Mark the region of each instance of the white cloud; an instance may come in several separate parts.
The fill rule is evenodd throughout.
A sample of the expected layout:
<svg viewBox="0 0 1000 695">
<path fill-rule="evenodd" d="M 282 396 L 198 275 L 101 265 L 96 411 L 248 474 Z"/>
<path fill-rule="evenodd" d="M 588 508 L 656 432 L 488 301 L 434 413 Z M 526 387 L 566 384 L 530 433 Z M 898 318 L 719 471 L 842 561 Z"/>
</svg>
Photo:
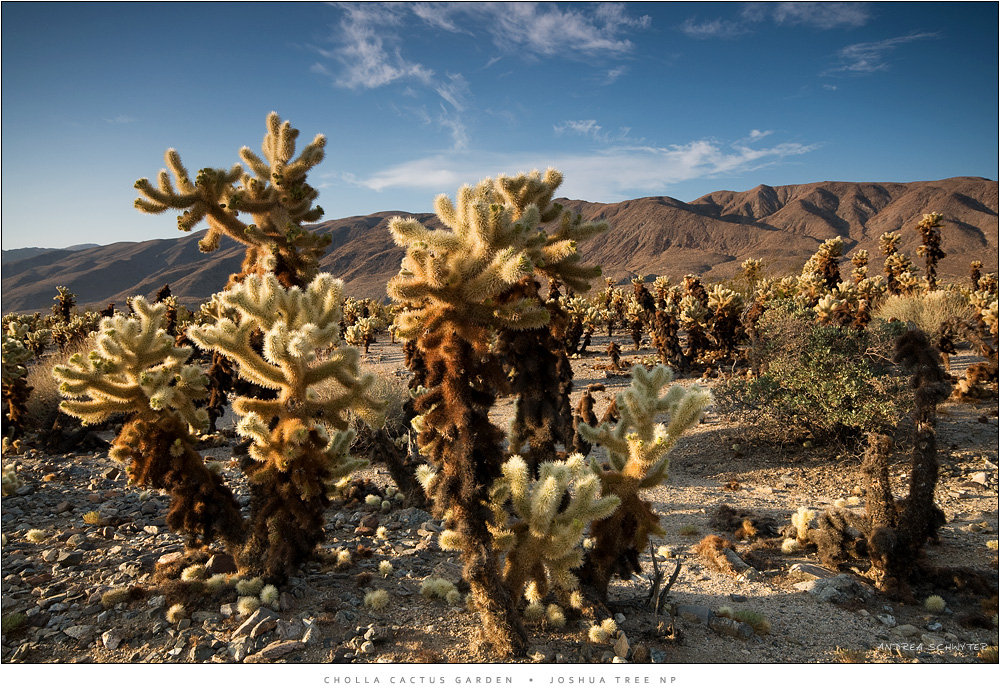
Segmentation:
<svg viewBox="0 0 1000 695">
<path fill-rule="evenodd" d="M 859 27 L 865 25 L 871 16 L 867 2 L 779 2 L 769 6 L 771 16 L 777 24 L 804 25 L 822 29 L 831 29 L 839 27 Z"/>
<path fill-rule="evenodd" d="M 357 5 L 349 4 L 342 5 L 346 13 L 339 23 L 339 47 L 333 50 L 319 49 L 320 54 L 338 61 L 343 69 L 336 76 L 336 85 L 351 88 L 376 88 L 401 80 L 415 79 L 420 82 L 429 82 L 434 73 L 420 64 L 404 58 L 400 46 L 391 47 L 385 44 L 398 43 L 398 36 L 384 29 L 400 24 L 401 19 L 396 8 L 378 3 Z"/>
<path fill-rule="evenodd" d="M 698 140 L 686 144 L 657 147 L 627 145 L 610 147 L 577 154 L 551 153 L 504 153 L 473 151 L 440 154 L 401 163 L 360 179 L 363 186 L 378 191 L 393 188 L 424 190 L 431 196 L 444 191 L 451 195 L 463 184 L 475 183 L 485 175 L 509 174 L 552 165 L 563 171 L 567 182 L 561 194 L 569 197 L 604 202 L 640 196 L 667 193 L 671 185 L 694 179 L 707 179 L 761 169 L 774 165 L 787 158 L 799 156 L 814 150 L 818 146 L 795 143 L 784 143 L 768 148 L 755 148 L 739 143 L 725 145 L 713 140 Z M 587 121 L 577 123 L 584 132 L 589 132 Z"/>
<path fill-rule="evenodd" d="M 695 18 L 689 18 L 680 25 L 681 31 L 691 38 L 701 39 L 720 38 L 731 38 L 752 32 L 754 24 L 769 20 L 778 25 L 805 26 L 825 30 L 844 27 L 851 28 L 864 26 L 871 17 L 867 2 L 779 2 L 773 3 L 753 2 L 745 5 L 739 15 L 739 20 L 717 18 L 700 21 Z"/>
<path fill-rule="evenodd" d="M 118 115 L 112 118 L 105 118 L 104 120 L 108 123 L 114 125 L 122 125 L 136 122 L 138 120 L 132 116 L 124 115 Z"/>
<path fill-rule="evenodd" d="M 608 70 L 601 79 L 601 84 L 606 86 L 614 83 L 623 75 L 627 73 L 628 69 L 626 66 L 621 65 Z"/>
<path fill-rule="evenodd" d="M 841 73 L 866 74 L 888 70 L 889 66 L 888 55 L 898 47 L 914 41 L 933 38 L 937 38 L 940 34 L 924 32 L 886 39 L 880 41 L 852 44 L 840 50 L 838 54 L 841 64 L 824 74 Z"/>
<path fill-rule="evenodd" d="M 689 18 L 682 23 L 680 27 L 681 31 L 691 38 L 699 39 L 722 38 L 732 38 L 747 33 L 750 29 L 734 21 L 719 19 L 699 21 L 695 18 Z"/>
</svg>

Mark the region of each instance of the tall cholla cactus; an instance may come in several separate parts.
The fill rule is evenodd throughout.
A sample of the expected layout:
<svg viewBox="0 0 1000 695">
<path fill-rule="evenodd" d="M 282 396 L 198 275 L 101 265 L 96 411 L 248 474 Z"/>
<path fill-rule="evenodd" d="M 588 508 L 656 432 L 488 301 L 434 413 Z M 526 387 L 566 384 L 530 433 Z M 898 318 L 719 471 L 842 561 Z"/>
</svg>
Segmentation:
<svg viewBox="0 0 1000 695">
<path fill-rule="evenodd" d="M 925 258 L 926 268 L 926 278 L 929 292 L 937 289 L 937 262 L 947 255 L 940 247 L 941 239 L 941 231 L 943 216 L 935 212 L 923 215 L 915 230 L 920 233 L 923 244 L 917 248 L 917 255 Z"/>
<path fill-rule="evenodd" d="M 501 475 L 503 432 L 489 421 L 489 411 L 498 391 L 508 387 L 498 356 L 489 352 L 492 332 L 505 328 L 524 330 L 546 327 L 551 314 L 527 288 L 517 286 L 541 264 L 556 265 L 576 255 L 573 239 L 559 239 L 536 231 L 542 216 L 537 204 L 528 204 L 519 215 L 513 205 L 504 205 L 500 182 L 487 178 L 474 187 L 462 186 L 454 203 L 444 194 L 435 200 L 435 212 L 448 229 L 427 229 L 415 219 L 392 218 L 389 228 L 397 244 L 408 248 L 399 274 L 388 283 L 388 295 L 405 306 L 395 318 L 401 338 L 415 340 L 424 365 L 425 391 L 414 400 L 418 447 L 439 469 L 428 489 L 434 512 L 460 540 L 467 582 L 483 623 L 483 643 L 498 657 L 524 653 L 528 638 L 510 593 L 504 585 L 488 528 L 488 488 Z"/>
<path fill-rule="evenodd" d="M 744 306 L 744 300 L 742 295 L 717 283 L 709 293 L 708 306 L 712 313 L 711 335 L 715 342 L 717 348 L 725 355 L 733 354 L 743 333 L 741 319 Z"/>
<path fill-rule="evenodd" d="M 319 193 L 305 182 L 308 171 L 323 160 L 326 138 L 320 134 L 293 159 L 299 132 L 272 112 L 267 118 L 267 131 L 263 143 L 263 159 L 246 146 L 239 151 L 248 171 L 237 165 L 227 169 L 201 168 L 193 182 L 175 149 L 166 150 L 165 159 L 169 171 L 160 170 L 156 188 L 146 179 L 137 180 L 135 186 L 143 196 L 134 202 L 141 212 L 156 214 L 172 209 L 183 211 L 178 217 L 178 229 L 189 232 L 203 220 L 207 220 L 208 231 L 198 246 L 205 253 L 217 250 L 222 235 L 227 236 L 248 247 L 240 275 L 231 279 L 231 285 L 249 274 L 274 273 L 284 286 L 304 286 L 317 274 L 319 260 L 331 237 L 306 231 L 301 225 L 317 221 L 324 215 L 321 207 L 312 205 Z M 249 225 L 239 219 L 240 214 L 251 214 L 254 223 Z"/>
<path fill-rule="evenodd" d="M 851 274 L 852 281 L 857 285 L 867 278 L 870 256 L 867 250 L 859 249 L 852 255 L 851 260 L 852 269 Z"/>
<path fill-rule="evenodd" d="M 15 439 L 24 431 L 27 401 L 33 388 L 27 384 L 27 363 L 34 355 L 21 340 L 5 334 L 2 338 L 2 422 L 3 436 Z"/>
<path fill-rule="evenodd" d="M 902 237 L 897 232 L 888 232 L 881 235 L 879 242 L 880 253 L 885 257 L 884 268 L 888 292 L 893 295 L 905 294 L 914 288 L 917 283 L 913 273 L 913 268 L 909 257 L 897 251 Z"/>
<path fill-rule="evenodd" d="M 126 465 L 131 483 L 167 489 L 173 497 L 166 521 L 173 530 L 187 534 L 193 542 L 210 542 L 217 534 L 234 544 L 242 538 L 242 524 L 234 498 L 223 485 L 221 477 L 206 468 L 195 450 L 190 428 L 200 429 L 207 425 L 207 413 L 194 404 L 205 396 L 207 379 L 198 366 L 186 364 L 193 348 L 175 346 L 173 338 L 163 329 L 167 307 L 162 304 L 150 305 L 140 296 L 133 301 L 134 317 L 118 315 L 102 319 L 94 350 L 86 357 L 79 353 L 72 356 L 68 364 L 55 367 L 52 374 L 60 383 L 60 392 L 69 397 L 60 404 L 60 409 L 88 424 L 99 423 L 116 414 L 131 415 L 113 442 L 110 456 Z"/>
<path fill-rule="evenodd" d="M 688 389 L 676 384 L 660 395 L 673 378 L 673 372 L 666 366 L 658 365 L 649 371 L 638 365 L 632 369 L 632 384 L 616 398 L 621 420 L 615 425 L 605 424 L 595 428 L 584 424 L 579 425 L 581 435 L 588 441 L 606 447 L 610 466 L 606 468 L 595 462 L 591 463 L 592 470 L 600 477 L 603 495 L 619 497 L 621 504 L 611 516 L 593 523 L 590 531 L 596 544 L 588 554 L 581 574 L 584 581 L 604 596 L 613 574 L 626 578 L 640 571 L 639 554 L 646 546 L 649 536 L 664 534 L 650 503 L 640 498 L 639 491 L 653 487 L 666 480 L 669 463 L 668 454 L 685 431 L 699 420 L 710 399 L 710 393 L 696 386 Z M 669 424 L 655 421 L 661 414 L 669 417 Z"/>
<path fill-rule="evenodd" d="M 218 352 L 236 362 L 241 378 L 279 392 L 271 399 L 240 397 L 233 402 L 235 412 L 242 416 L 237 432 L 251 439 L 250 453 L 252 460 L 243 467 L 251 483 L 252 504 L 256 512 L 249 538 L 240 561 L 259 575 L 279 578 L 306 559 L 322 536 L 324 514 L 329 494 L 341 480 L 368 463 L 347 453 L 355 432 L 348 429 L 347 410 L 375 420 L 384 406 L 368 393 L 374 376 L 359 373 L 357 350 L 341 347 L 322 359 L 317 351 L 339 344 L 342 292 L 342 283 L 327 274 L 320 274 L 304 289 L 284 287 L 274 275 L 252 276 L 215 297 L 221 307 L 237 312 L 238 320 L 224 318 L 217 323 L 189 328 L 190 339 L 201 348 Z M 254 330 L 263 331 L 263 355 L 256 353 L 250 345 Z"/>
<path fill-rule="evenodd" d="M 825 240 L 814 255 L 807 261 L 803 268 L 802 276 L 816 275 L 821 278 L 827 289 L 834 289 L 841 281 L 839 269 L 839 260 L 843 253 L 844 243 L 840 236 Z"/>
</svg>

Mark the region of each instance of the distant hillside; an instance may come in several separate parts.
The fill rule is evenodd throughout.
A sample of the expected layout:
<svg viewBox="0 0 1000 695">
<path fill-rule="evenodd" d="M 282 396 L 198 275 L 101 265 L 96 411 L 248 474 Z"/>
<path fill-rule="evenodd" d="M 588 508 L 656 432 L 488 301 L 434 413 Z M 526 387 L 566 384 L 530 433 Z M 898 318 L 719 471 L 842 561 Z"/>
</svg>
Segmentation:
<svg viewBox="0 0 1000 695">
<path fill-rule="evenodd" d="M 796 272 L 824 239 L 843 236 L 847 255 L 862 247 L 872 255 L 871 273 L 881 272 L 877 238 L 886 231 L 900 231 L 903 249 L 921 266 L 915 251 L 920 242 L 914 228 L 924 213 L 935 211 L 944 215 L 943 247 L 948 256 L 939 265 L 941 275 L 966 278 L 971 260 L 982 260 L 987 273 L 998 270 L 998 182 L 968 176 L 937 181 L 905 183 L 864 183 L 830 182 L 777 187 L 761 186 L 746 192 L 718 191 L 688 203 L 666 197 L 651 197 L 609 204 L 560 199 L 560 203 L 589 219 L 607 219 L 612 231 L 581 245 L 586 260 L 601 264 L 604 274 L 621 279 L 627 275 L 668 275 L 676 280 L 688 272 L 715 278 L 731 277 L 747 257 L 764 258 L 771 274 Z M 77 250 L 39 250 L 40 254 L 16 256 L 25 249 L 2 252 L 2 312 L 49 310 L 56 285 L 64 285 L 77 294 L 79 306 L 101 306 L 137 294 L 150 295 L 167 283 L 182 303 L 195 307 L 223 287 L 229 275 L 238 270 L 244 249 L 225 239 L 217 252 L 201 255 L 196 245 L 202 235 L 197 233 L 176 239 L 114 244 Z M 406 212 L 382 212 L 328 221 L 313 226 L 332 235 L 331 251 L 321 261 L 322 269 L 344 279 L 348 294 L 384 298 L 386 282 L 398 271 L 403 254 L 388 234 L 388 219 Z M 438 225 L 433 213 L 412 215 L 428 226 Z"/>
</svg>

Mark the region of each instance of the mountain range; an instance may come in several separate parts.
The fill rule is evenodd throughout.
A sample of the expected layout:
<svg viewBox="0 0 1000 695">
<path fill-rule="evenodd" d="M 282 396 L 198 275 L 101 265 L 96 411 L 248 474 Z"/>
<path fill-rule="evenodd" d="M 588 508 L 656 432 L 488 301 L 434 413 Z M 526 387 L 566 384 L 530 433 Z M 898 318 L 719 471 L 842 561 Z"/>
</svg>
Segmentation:
<svg viewBox="0 0 1000 695">
<path fill-rule="evenodd" d="M 921 242 L 915 228 L 924 213 L 937 212 L 944 216 L 942 247 L 947 255 L 938 266 L 943 278 L 966 278 L 971 260 L 982 260 L 984 273 L 998 271 L 998 182 L 976 177 L 956 177 L 942 180 L 904 183 L 827 182 L 773 187 L 762 185 L 745 192 L 717 191 L 689 203 L 668 197 L 649 197 L 608 204 L 562 199 L 557 201 L 587 220 L 605 219 L 611 231 L 580 244 L 584 260 L 601 265 L 604 275 L 623 281 L 632 276 L 667 275 L 676 282 L 686 273 L 697 273 L 710 280 L 732 277 L 746 258 L 763 258 L 766 272 L 777 275 L 798 272 L 824 239 L 839 236 L 845 239 L 845 258 L 858 249 L 869 250 L 871 275 L 882 272 L 877 242 L 882 233 L 894 231 L 902 234 L 901 248 L 919 268 L 924 264 L 915 252 Z M 2 313 L 49 311 L 58 284 L 76 293 L 78 306 L 99 308 L 137 294 L 150 296 L 166 283 L 184 305 L 195 307 L 223 288 L 229 275 L 239 269 L 244 247 L 225 238 L 217 251 L 202 255 L 196 245 L 202 235 L 197 232 L 178 238 L 59 249 L 18 249 L 2 252 Z M 320 268 L 343 279 L 348 295 L 384 298 L 386 282 L 397 272 L 405 251 L 395 245 L 387 229 L 390 218 L 414 216 L 430 228 L 439 224 L 435 215 L 390 211 L 321 222 L 311 227 L 331 234 L 333 240 Z"/>
</svg>

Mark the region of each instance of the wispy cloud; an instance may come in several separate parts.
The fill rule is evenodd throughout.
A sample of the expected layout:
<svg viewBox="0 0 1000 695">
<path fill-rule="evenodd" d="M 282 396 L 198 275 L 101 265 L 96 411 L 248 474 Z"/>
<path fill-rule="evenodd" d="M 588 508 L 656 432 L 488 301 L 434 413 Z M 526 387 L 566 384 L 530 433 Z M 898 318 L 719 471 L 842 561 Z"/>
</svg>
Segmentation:
<svg viewBox="0 0 1000 695">
<path fill-rule="evenodd" d="M 697 39 L 733 38 L 753 32 L 759 23 L 769 21 L 777 25 L 804 26 L 824 30 L 839 28 L 852 28 L 865 25 L 872 16 L 867 2 L 781 2 L 773 3 L 753 2 L 744 6 L 736 19 L 720 18 L 701 20 L 695 17 L 686 19 L 679 28 L 687 36 Z"/>
<path fill-rule="evenodd" d="M 328 77 L 335 86 L 357 90 L 379 88 L 394 85 L 416 100 L 424 99 L 431 102 L 414 112 L 422 123 L 431 120 L 451 135 L 453 150 L 467 149 L 470 139 L 468 123 L 473 122 L 473 90 L 467 78 L 459 73 L 447 73 L 444 78 L 408 54 L 404 33 L 416 23 L 441 32 L 479 37 L 494 44 L 500 52 L 483 67 L 488 67 L 509 56 L 527 60 L 557 58 L 603 62 L 621 59 L 635 49 L 627 34 L 650 26 L 649 16 L 634 16 L 623 3 L 603 3 L 569 7 L 559 4 L 470 2 L 464 3 L 338 3 L 342 16 L 334 27 L 330 47 L 315 47 L 321 59 L 312 66 L 313 72 Z M 628 66 L 619 64 L 596 73 L 595 80 L 606 86 L 621 78 Z M 404 113 L 414 109 L 399 106 L 398 111 Z"/>
<path fill-rule="evenodd" d="M 337 47 L 333 50 L 317 49 L 323 57 L 334 60 L 340 64 L 341 69 L 334 73 L 321 64 L 313 65 L 314 71 L 333 75 L 336 85 L 349 88 L 376 88 L 401 80 L 413 79 L 427 83 L 435 73 L 421 64 L 404 58 L 397 35 L 386 28 L 400 25 L 401 19 L 399 14 L 393 7 L 376 3 L 359 5 L 349 4 L 342 5 L 345 13 L 339 24 Z"/>
<path fill-rule="evenodd" d="M 615 142 L 628 142 L 632 144 L 639 142 L 628 137 L 630 131 L 630 127 L 621 127 L 614 131 L 608 131 L 591 118 L 587 120 L 567 120 L 553 126 L 553 131 L 557 136 L 570 135 L 581 136 L 603 144 Z"/>
<path fill-rule="evenodd" d="M 804 155 L 819 146 L 789 142 L 766 148 L 754 148 L 742 142 L 725 144 L 712 140 L 699 140 L 680 145 L 657 147 L 634 145 L 613 146 L 582 153 L 508 153 L 473 151 L 439 154 L 398 164 L 366 177 L 359 177 L 360 185 L 378 191 L 395 188 L 426 190 L 429 196 L 442 192 L 454 192 L 461 184 L 477 182 L 485 172 L 510 174 L 550 165 L 558 167 L 566 174 L 567 182 L 563 195 L 594 201 L 608 202 L 643 195 L 668 193 L 670 187 L 684 181 L 715 178 L 771 167 L 788 158 Z M 594 127 L 586 120 L 569 127 L 587 134 L 594 132 Z"/>
<path fill-rule="evenodd" d="M 700 39 L 725 38 L 731 38 L 748 33 L 751 29 L 745 25 L 735 21 L 718 18 L 716 19 L 700 21 L 696 18 L 689 18 L 680 25 L 680 29 L 683 33 L 691 38 Z"/>
<path fill-rule="evenodd" d="M 843 27 L 847 28 L 864 26 L 872 16 L 867 2 L 778 2 L 776 3 L 754 3 L 743 10 L 743 16 L 748 18 L 752 17 L 769 18 L 779 25 L 802 25 L 825 30 Z"/>
<path fill-rule="evenodd" d="M 914 41 L 937 38 L 941 35 L 935 32 L 923 32 L 871 42 L 853 44 L 845 47 L 838 52 L 839 65 L 829 70 L 823 74 L 843 73 L 854 74 L 868 74 L 888 70 L 890 66 L 889 55 L 899 47 Z"/>
<path fill-rule="evenodd" d="M 103 119 L 108 123 L 114 125 L 122 125 L 136 122 L 138 120 L 132 116 L 124 115 L 116 115 L 118 116 Z"/>
</svg>

